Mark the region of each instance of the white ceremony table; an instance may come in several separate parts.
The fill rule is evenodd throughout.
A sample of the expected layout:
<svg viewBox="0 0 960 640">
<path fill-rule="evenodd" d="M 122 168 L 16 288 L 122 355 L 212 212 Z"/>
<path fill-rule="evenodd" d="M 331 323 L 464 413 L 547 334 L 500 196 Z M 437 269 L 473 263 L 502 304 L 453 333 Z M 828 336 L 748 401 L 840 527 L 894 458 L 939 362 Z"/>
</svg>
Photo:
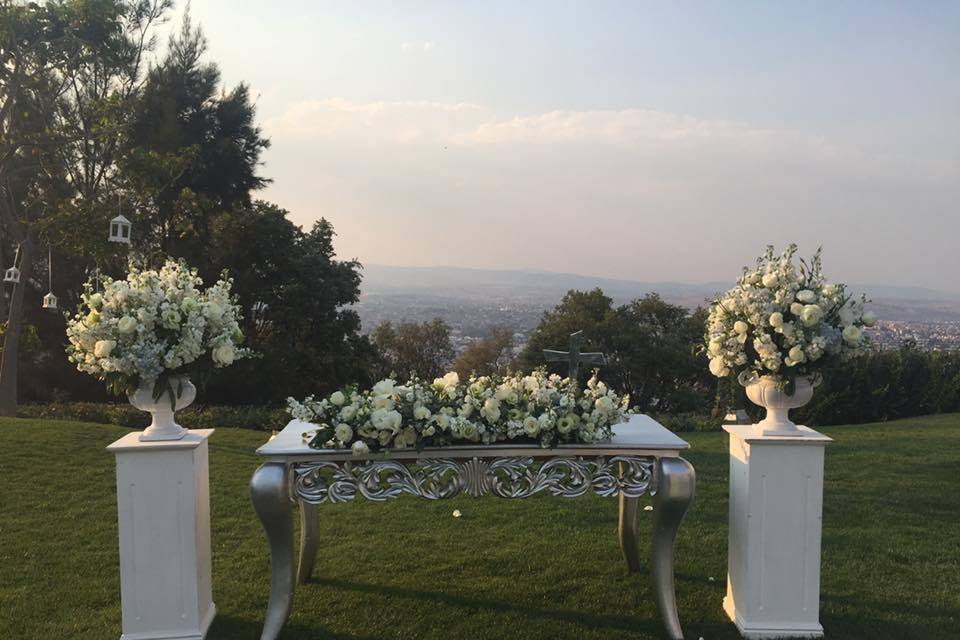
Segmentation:
<svg viewBox="0 0 960 640">
<path fill-rule="evenodd" d="M 638 522 L 639 497 L 649 492 L 654 498 L 654 529 L 651 550 L 651 566 L 657 602 L 668 636 L 675 640 L 683 638 L 676 607 L 673 565 L 674 540 L 682 520 L 694 496 L 695 474 L 692 465 L 678 455 L 690 445 L 646 415 L 631 415 L 628 422 L 616 426 L 611 441 L 593 444 L 569 444 L 545 449 L 536 444 L 499 444 L 406 449 L 356 456 L 348 450 L 312 449 L 303 440 L 302 433 L 317 427 L 295 419 L 256 453 L 265 459 L 251 479 L 251 499 L 269 540 L 271 559 L 271 592 L 261 640 L 276 640 L 291 611 L 295 582 L 304 583 L 310 578 L 318 545 L 318 504 L 351 501 L 358 495 L 377 502 L 408 494 L 430 499 L 446 498 L 462 493 L 477 497 L 490 494 L 506 498 L 523 498 L 544 491 L 560 497 L 578 497 L 591 491 L 605 497 L 619 497 L 619 535 L 621 549 L 630 571 L 639 571 Z M 294 563 L 292 504 L 300 505 L 301 531 L 299 563 Z"/>
</svg>

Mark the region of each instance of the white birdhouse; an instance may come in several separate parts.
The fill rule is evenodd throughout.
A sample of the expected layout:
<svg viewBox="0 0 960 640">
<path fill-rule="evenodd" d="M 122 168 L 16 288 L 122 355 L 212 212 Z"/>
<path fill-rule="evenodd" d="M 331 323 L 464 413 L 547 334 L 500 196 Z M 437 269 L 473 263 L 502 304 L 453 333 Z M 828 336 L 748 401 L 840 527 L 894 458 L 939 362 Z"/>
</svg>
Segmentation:
<svg viewBox="0 0 960 640">
<path fill-rule="evenodd" d="M 15 265 L 6 270 L 4 277 L 4 282 L 9 283 L 19 283 L 20 279 L 20 271 Z"/>
<path fill-rule="evenodd" d="M 57 308 L 57 298 L 51 291 L 43 297 L 42 307 L 43 309 L 56 310 Z"/>
<path fill-rule="evenodd" d="M 131 223 L 124 215 L 119 215 L 112 219 L 110 223 L 109 241 L 130 244 L 131 240 L 130 236 L 131 228 Z"/>
</svg>

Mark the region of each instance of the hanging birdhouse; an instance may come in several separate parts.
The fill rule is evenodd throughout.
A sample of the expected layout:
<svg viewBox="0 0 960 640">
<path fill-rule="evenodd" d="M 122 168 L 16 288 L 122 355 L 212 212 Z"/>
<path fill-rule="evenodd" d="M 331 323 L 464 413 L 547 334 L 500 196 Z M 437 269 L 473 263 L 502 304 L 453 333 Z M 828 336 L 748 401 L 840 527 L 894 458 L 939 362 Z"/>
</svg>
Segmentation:
<svg viewBox="0 0 960 640">
<path fill-rule="evenodd" d="M 20 282 L 20 271 L 15 265 L 6 270 L 4 277 L 4 282 L 9 283 L 15 284 Z"/>
<path fill-rule="evenodd" d="M 57 310 L 57 297 L 51 292 L 50 292 L 44 296 L 42 300 L 42 308 L 50 310 Z"/>
<path fill-rule="evenodd" d="M 111 220 L 110 226 L 109 241 L 130 244 L 131 240 L 131 224 L 129 220 L 121 214 Z"/>
</svg>

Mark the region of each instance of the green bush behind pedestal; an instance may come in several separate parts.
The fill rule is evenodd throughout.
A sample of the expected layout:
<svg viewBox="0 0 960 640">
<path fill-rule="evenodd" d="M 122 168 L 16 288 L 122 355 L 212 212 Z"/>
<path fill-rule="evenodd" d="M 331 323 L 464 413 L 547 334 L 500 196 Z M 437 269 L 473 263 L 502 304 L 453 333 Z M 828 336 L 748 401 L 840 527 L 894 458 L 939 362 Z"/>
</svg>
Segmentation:
<svg viewBox="0 0 960 640">
<path fill-rule="evenodd" d="M 227 427 L 268 431 L 281 428 L 289 422 L 290 418 L 285 409 L 245 405 L 228 406 L 211 405 L 190 407 L 176 413 L 177 422 L 187 428 L 195 429 Z M 135 429 L 143 429 L 150 424 L 150 415 L 127 404 L 75 402 L 20 405 L 17 417 L 28 418 L 68 420 L 117 425 Z"/>
</svg>

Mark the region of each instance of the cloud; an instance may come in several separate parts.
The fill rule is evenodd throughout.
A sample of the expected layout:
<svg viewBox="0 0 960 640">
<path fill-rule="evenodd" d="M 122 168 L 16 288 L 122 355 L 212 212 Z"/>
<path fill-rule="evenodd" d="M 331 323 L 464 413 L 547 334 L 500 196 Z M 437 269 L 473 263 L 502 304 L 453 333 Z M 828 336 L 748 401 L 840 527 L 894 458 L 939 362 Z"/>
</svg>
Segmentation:
<svg viewBox="0 0 960 640">
<path fill-rule="evenodd" d="M 307 224 L 324 215 L 337 226 L 341 254 L 381 263 L 531 267 L 657 280 L 710 280 L 709 269 L 724 269 L 717 277 L 726 277 L 767 243 L 799 242 L 806 251 L 824 243 L 840 273 L 849 278 L 897 281 L 898 261 L 881 258 L 903 253 L 902 238 L 923 236 L 929 248 L 916 262 L 942 253 L 956 235 L 949 213 L 960 194 L 947 169 L 950 159 L 934 153 L 906 153 L 891 146 L 872 151 L 817 133 L 647 109 L 550 110 L 535 114 L 505 115 L 479 104 L 420 100 L 363 102 L 331 98 L 294 102 L 263 125 L 273 144 L 267 157 L 267 174 L 275 179 L 268 196 L 293 211 L 294 220 Z"/>
<path fill-rule="evenodd" d="M 408 41 L 401 44 L 401 50 L 405 52 L 429 52 L 435 48 L 435 43 L 432 41 Z"/>
</svg>

